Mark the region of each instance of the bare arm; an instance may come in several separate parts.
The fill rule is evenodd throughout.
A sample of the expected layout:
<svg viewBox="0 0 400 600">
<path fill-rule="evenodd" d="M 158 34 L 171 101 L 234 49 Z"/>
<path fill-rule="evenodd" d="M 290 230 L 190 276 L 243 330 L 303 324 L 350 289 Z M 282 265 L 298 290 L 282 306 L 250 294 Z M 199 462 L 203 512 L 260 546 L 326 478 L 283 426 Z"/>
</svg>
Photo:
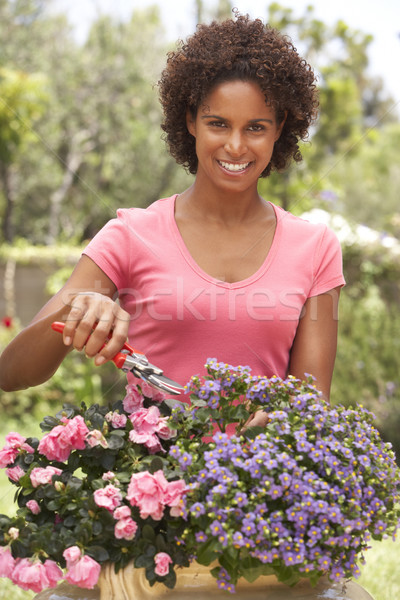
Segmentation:
<svg viewBox="0 0 400 600">
<path fill-rule="evenodd" d="M 331 383 L 336 355 L 337 343 L 338 315 L 338 307 L 340 291 L 339 287 L 333 289 L 326 293 L 308 299 L 303 308 L 303 313 L 300 319 L 292 349 L 288 373 L 300 379 L 305 379 L 305 374 L 312 374 L 316 380 L 315 384 L 318 390 L 324 394 L 325 398 L 329 400 Z"/>
<path fill-rule="evenodd" d="M 329 400 L 331 383 L 333 372 L 337 346 L 338 307 L 340 288 L 337 287 L 324 294 L 310 298 L 305 302 L 292 348 L 288 373 L 301 380 L 306 379 L 306 374 L 314 375 L 316 388 L 323 393 L 324 397 Z M 257 411 L 246 424 L 247 427 L 254 426 L 263 426 L 267 423 L 264 411 Z"/>
<path fill-rule="evenodd" d="M 116 294 L 116 287 L 105 274 L 90 258 L 83 256 L 78 263 L 68 281 L 63 287 L 39 312 L 32 321 L 6 348 L 0 357 L 0 388 L 6 391 L 22 389 L 42 383 L 52 376 L 67 354 L 73 348 L 80 350 L 84 349 L 88 357 L 96 357 L 95 362 L 99 364 L 113 357 L 122 347 L 128 334 L 129 316 L 113 299 Z M 63 321 L 66 325 L 62 336 L 51 329 L 51 323 L 56 320 Z M 110 332 L 112 336 L 106 347 L 101 347 L 107 342 Z M 97 322 L 96 330 L 91 334 L 93 327 Z"/>
</svg>

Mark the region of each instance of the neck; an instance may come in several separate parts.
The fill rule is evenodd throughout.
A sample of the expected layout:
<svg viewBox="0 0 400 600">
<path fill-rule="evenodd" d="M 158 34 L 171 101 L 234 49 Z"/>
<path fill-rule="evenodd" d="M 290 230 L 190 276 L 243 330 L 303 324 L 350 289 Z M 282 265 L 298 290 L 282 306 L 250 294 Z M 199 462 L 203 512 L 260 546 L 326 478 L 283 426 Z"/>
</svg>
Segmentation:
<svg viewBox="0 0 400 600">
<path fill-rule="evenodd" d="M 254 218 L 268 206 L 255 189 L 243 191 L 239 193 L 208 189 L 208 186 L 199 185 L 196 179 L 193 185 L 179 196 L 179 201 L 182 208 L 188 213 L 204 221 L 221 221 L 227 223 L 238 224 Z"/>
</svg>

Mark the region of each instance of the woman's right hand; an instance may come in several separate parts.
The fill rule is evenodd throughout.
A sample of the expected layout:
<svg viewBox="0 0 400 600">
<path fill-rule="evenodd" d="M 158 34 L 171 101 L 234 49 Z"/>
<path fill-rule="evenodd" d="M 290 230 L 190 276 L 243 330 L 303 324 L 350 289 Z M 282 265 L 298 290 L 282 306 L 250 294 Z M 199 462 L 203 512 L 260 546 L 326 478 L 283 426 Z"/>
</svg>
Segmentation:
<svg viewBox="0 0 400 600">
<path fill-rule="evenodd" d="M 73 296 L 69 303 L 70 309 L 65 319 L 65 326 L 63 332 L 63 341 L 66 346 L 70 346 L 79 351 L 84 350 L 87 357 L 94 358 L 95 365 L 100 365 L 113 358 L 122 347 L 126 340 L 128 335 L 130 315 L 109 297 L 97 292 L 87 291 L 89 292 L 80 292 Z"/>
</svg>

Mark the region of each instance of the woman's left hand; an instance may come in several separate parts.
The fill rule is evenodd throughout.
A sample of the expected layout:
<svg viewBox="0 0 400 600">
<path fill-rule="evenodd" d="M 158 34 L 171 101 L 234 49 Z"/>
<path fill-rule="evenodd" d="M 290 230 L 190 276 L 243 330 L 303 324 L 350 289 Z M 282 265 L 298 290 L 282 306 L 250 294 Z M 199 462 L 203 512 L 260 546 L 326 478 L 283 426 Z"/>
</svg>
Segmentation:
<svg viewBox="0 0 400 600">
<path fill-rule="evenodd" d="M 267 425 L 269 418 L 268 420 L 268 415 L 265 411 L 259 410 L 251 415 L 245 424 L 242 430 L 243 431 L 251 427 L 264 427 Z"/>
</svg>

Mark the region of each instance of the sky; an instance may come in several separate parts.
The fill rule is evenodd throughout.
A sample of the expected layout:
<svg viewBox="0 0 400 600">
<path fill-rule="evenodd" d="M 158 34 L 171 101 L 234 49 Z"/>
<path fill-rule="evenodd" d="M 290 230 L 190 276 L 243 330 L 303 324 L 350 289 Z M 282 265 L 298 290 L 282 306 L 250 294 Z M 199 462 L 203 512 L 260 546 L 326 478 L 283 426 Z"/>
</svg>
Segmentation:
<svg viewBox="0 0 400 600">
<path fill-rule="evenodd" d="M 293 9 L 296 16 L 301 16 L 308 5 L 313 5 L 315 16 L 328 24 L 342 19 L 352 28 L 373 35 L 374 39 L 369 48 L 370 71 L 371 75 L 382 77 L 385 89 L 393 98 L 395 111 L 400 115 L 400 0 L 279 0 L 282 6 Z M 155 4 L 159 6 L 162 19 L 165 25 L 168 37 L 172 40 L 186 36 L 193 32 L 195 25 L 195 0 L 81 0 L 74 2 L 70 0 L 53 0 L 55 8 L 66 13 L 75 30 L 78 39 L 83 40 L 91 21 L 102 13 L 112 14 L 117 18 L 126 18 L 136 9 L 142 9 Z M 236 0 L 233 4 L 242 13 L 247 13 L 251 16 L 266 19 L 268 0 Z M 215 5 L 217 0 L 203 0 L 206 7 Z"/>
</svg>

